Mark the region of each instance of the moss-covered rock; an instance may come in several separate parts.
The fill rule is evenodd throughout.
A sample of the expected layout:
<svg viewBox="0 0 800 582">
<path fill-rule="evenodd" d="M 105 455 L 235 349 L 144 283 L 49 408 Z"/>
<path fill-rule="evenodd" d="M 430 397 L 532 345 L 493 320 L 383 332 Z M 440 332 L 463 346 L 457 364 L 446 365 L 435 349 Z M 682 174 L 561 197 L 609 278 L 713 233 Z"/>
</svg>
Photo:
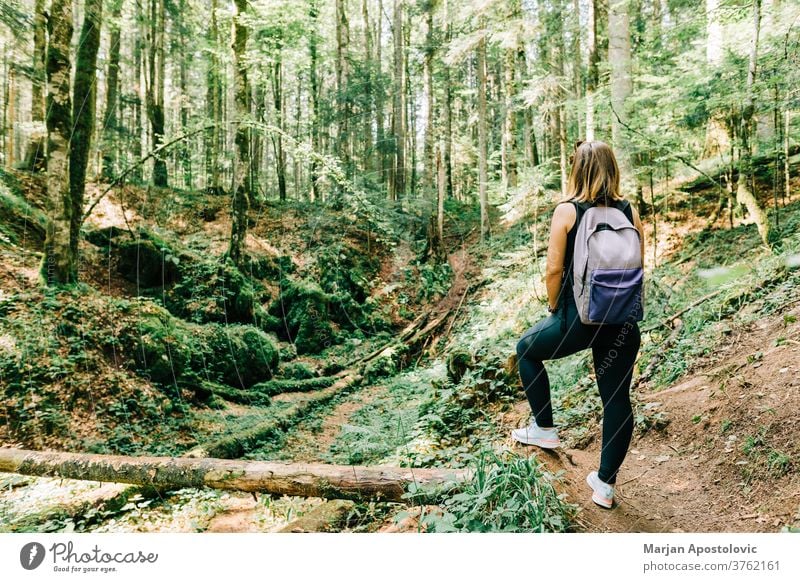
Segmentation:
<svg viewBox="0 0 800 582">
<path fill-rule="evenodd" d="M 204 370 L 209 376 L 234 387 L 248 388 L 257 382 L 271 378 L 278 365 L 278 351 L 271 340 L 263 331 L 248 325 L 228 325 L 211 324 L 203 326 L 200 341 L 203 347 L 195 352 L 194 365 L 196 369 Z"/>
<path fill-rule="evenodd" d="M 278 319 L 280 323 L 275 331 L 282 337 L 294 343 L 299 354 L 308 353 L 317 353 L 336 342 L 337 338 L 329 319 L 329 297 L 315 282 L 308 280 L 295 280 L 286 278 L 281 281 L 280 296 L 270 305 L 269 314 Z"/>
</svg>

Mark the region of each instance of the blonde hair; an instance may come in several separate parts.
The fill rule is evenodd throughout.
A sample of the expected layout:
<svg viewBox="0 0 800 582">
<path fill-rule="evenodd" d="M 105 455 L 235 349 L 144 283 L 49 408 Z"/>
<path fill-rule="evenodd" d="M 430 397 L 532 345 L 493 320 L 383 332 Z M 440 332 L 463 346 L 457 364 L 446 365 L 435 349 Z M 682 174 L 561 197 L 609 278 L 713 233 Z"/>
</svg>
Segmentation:
<svg viewBox="0 0 800 582">
<path fill-rule="evenodd" d="M 578 202 L 596 202 L 606 203 L 623 198 L 620 192 L 620 177 L 619 168 L 614 154 L 611 148 L 603 141 L 577 141 L 572 158 L 572 167 L 567 186 L 567 196 L 576 198 Z"/>
</svg>

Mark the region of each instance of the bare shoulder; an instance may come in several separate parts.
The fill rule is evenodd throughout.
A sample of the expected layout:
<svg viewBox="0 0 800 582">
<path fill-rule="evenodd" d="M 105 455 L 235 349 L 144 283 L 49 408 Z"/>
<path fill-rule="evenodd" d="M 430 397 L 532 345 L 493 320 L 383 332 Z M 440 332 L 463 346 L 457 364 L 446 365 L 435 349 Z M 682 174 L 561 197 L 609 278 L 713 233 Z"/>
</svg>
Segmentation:
<svg viewBox="0 0 800 582">
<path fill-rule="evenodd" d="M 568 202 L 561 202 L 555 208 L 553 216 L 553 225 L 562 227 L 566 230 L 570 230 L 576 219 L 576 211 L 574 205 Z"/>
</svg>

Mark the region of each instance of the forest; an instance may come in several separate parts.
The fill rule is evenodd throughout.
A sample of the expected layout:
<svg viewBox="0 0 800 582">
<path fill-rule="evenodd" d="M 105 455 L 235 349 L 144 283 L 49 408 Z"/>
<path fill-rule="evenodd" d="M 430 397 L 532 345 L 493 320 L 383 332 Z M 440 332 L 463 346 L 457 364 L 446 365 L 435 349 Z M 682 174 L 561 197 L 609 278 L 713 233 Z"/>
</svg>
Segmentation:
<svg viewBox="0 0 800 582">
<path fill-rule="evenodd" d="M 800 389 L 800 3 L 794 0 L 140 0 L 0 0 L 1 104 L 0 166 L 0 532 L 565 532 L 800 532 L 798 409 Z M 583 475 L 597 464 L 603 411 L 590 352 L 547 362 L 562 448 L 549 451 L 518 445 L 508 435 L 530 417 L 514 348 L 522 332 L 547 315 L 545 265 L 552 211 L 566 196 L 576 144 L 597 139 L 614 147 L 623 191 L 644 224 L 647 303 L 633 379 L 634 436 L 617 484 L 617 504 L 611 513 L 589 502 Z"/>
</svg>

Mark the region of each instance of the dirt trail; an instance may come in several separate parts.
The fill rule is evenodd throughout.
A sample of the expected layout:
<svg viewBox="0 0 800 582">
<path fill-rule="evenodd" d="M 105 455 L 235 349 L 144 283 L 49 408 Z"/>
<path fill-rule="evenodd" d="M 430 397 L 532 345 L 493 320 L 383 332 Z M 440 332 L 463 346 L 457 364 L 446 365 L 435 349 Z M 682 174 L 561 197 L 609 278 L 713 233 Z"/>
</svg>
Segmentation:
<svg viewBox="0 0 800 582">
<path fill-rule="evenodd" d="M 733 331 L 725 345 L 720 346 L 679 383 L 662 391 L 639 390 L 638 400 L 665 414 L 669 422 L 666 428 L 635 436 L 618 478 L 617 503 L 611 512 L 593 504 L 584 478 L 589 471 L 596 470 L 600 452 L 600 427 L 595 428 L 597 436 L 586 450 L 567 449 L 556 452 L 527 447 L 521 450 L 537 456 L 551 471 L 564 471 L 563 490 L 582 507 L 578 524 L 584 531 L 643 532 L 659 531 L 724 532 L 769 532 L 800 523 L 800 474 L 797 470 L 800 448 L 795 435 L 800 402 L 800 306 Z M 516 408 L 516 421 L 526 421 L 526 403 Z"/>
</svg>

